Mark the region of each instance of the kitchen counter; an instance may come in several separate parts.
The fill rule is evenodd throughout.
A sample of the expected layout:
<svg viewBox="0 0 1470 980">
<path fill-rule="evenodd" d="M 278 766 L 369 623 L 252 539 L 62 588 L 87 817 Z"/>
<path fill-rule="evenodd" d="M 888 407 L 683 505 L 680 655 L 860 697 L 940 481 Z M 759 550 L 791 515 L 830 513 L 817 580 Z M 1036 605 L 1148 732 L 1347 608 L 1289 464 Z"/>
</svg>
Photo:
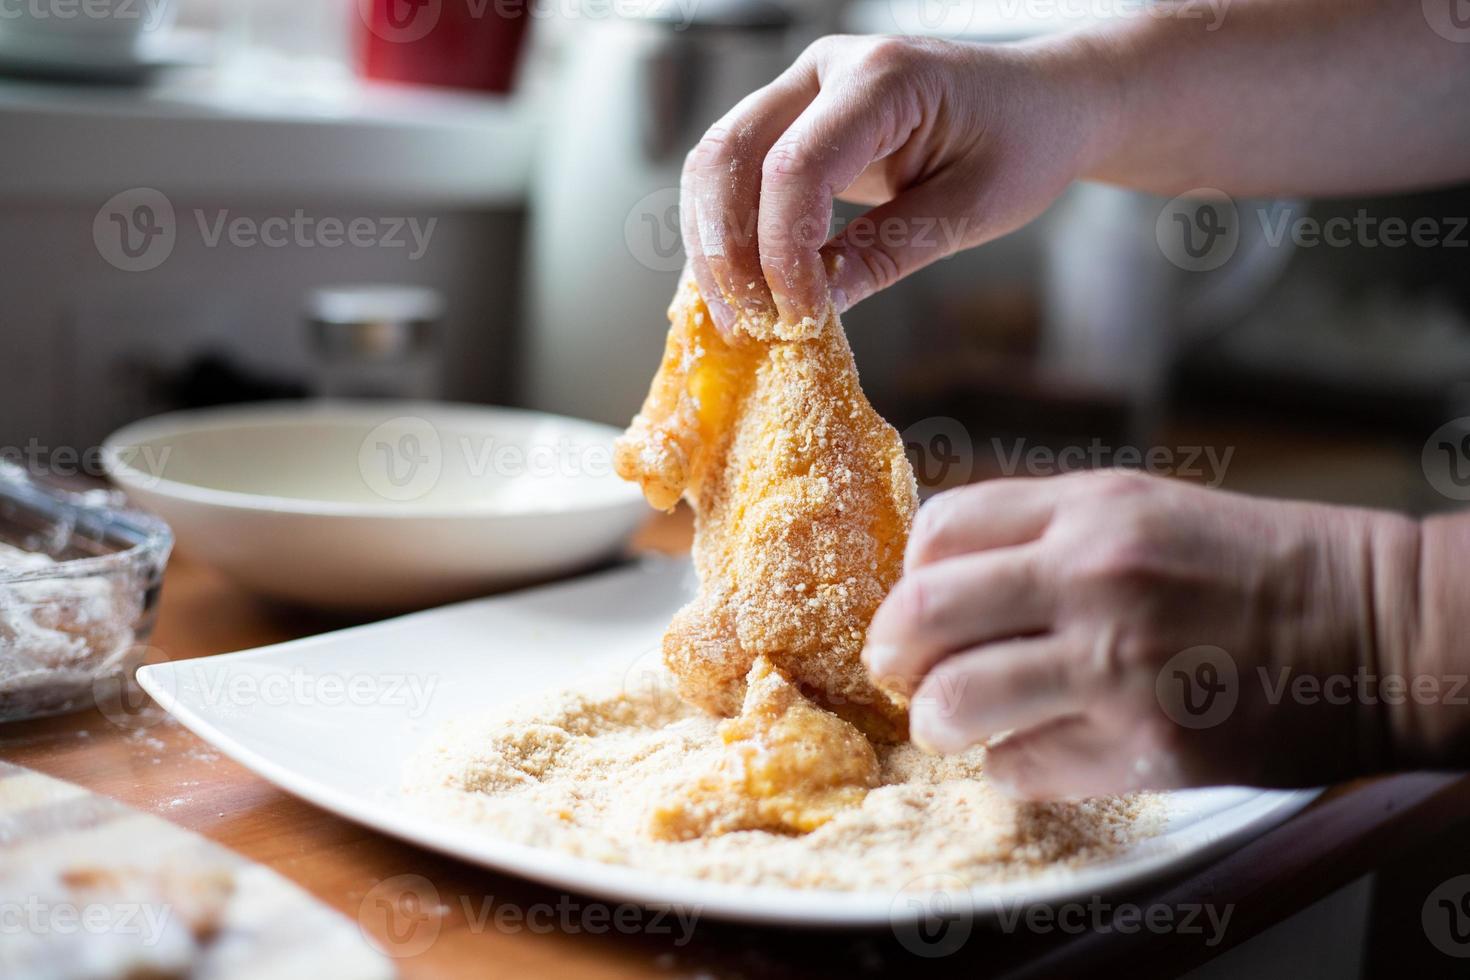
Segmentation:
<svg viewBox="0 0 1470 980">
<path fill-rule="evenodd" d="M 662 934 L 620 934 L 603 919 L 580 913 L 599 904 L 419 849 L 327 813 L 281 792 L 150 707 L 113 722 L 96 711 L 0 727 L 0 758 L 85 786 L 196 831 L 276 870 L 364 927 L 386 949 L 416 953 L 395 961 L 404 978 L 498 975 L 606 978 L 651 975 L 752 976 L 987 975 L 1008 970 L 1047 976 L 1125 968 L 1134 976 L 1181 973 L 1432 841 L 1470 812 L 1470 778 L 1416 774 L 1360 781 L 1332 789 L 1297 817 L 1222 859 L 1124 898 L 1145 907 L 1205 902 L 1235 906 L 1223 944 L 1208 949 L 1198 935 L 1108 932 L 1007 934 L 979 925 L 955 954 L 931 960 L 908 953 L 888 931 L 836 933 L 745 927 L 699 921 L 689 943 L 680 945 L 678 928 Z M 339 624 L 267 607 L 206 568 L 177 557 L 170 566 L 154 644 L 171 659 L 199 657 L 308 635 Z M 382 916 L 360 915 L 380 894 L 373 886 L 399 875 L 422 875 L 433 885 L 441 906 L 399 925 L 416 937 L 410 947 L 384 934 Z M 637 547 L 674 553 L 687 547 L 690 531 L 686 516 L 653 519 Z M 500 918 L 485 910 L 546 908 L 543 919 Z M 573 909 L 570 931 L 547 926 L 557 908 Z M 425 949 L 417 940 L 421 929 L 433 930 Z M 1404 910 L 1417 928 L 1418 904 Z"/>
<path fill-rule="evenodd" d="M 521 208 L 528 191 L 538 125 L 534 99 L 522 94 L 506 97 L 364 82 L 350 77 L 315 86 L 273 84 L 269 77 L 240 79 L 201 68 L 167 72 L 156 84 L 138 88 L 65 85 L 0 77 L 0 130 L 6 134 L 4 154 L 0 154 L 0 200 L 17 198 L 28 204 L 84 200 L 96 205 L 127 187 L 151 187 L 180 198 L 284 200 L 301 207 L 319 200 L 381 201 L 426 207 Z"/>
</svg>

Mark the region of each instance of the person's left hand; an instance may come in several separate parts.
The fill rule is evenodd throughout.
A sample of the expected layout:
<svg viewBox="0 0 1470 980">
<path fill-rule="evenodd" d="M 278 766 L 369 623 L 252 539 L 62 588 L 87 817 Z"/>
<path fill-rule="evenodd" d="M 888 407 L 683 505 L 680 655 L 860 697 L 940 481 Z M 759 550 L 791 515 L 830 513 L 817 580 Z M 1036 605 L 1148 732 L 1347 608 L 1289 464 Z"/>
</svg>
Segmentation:
<svg viewBox="0 0 1470 980">
<path fill-rule="evenodd" d="M 864 659 L 876 677 L 912 691 L 911 730 L 916 743 L 948 753 L 1009 731 L 988 750 L 987 772 L 1025 798 L 1073 798 L 1113 792 L 1207 784 L 1314 785 L 1384 766 L 1395 728 L 1411 723 L 1378 699 L 1361 698 L 1348 683 L 1360 670 L 1374 676 L 1401 667 L 1413 628 L 1418 524 L 1398 515 L 1330 506 L 1254 499 L 1125 472 L 1097 472 L 1042 479 L 997 480 L 943 493 L 921 508 L 908 545 L 906 571 L 871 623 Z M 1307 698 L 1291 685 L 1300 675 L 1337 679 Z"/>
</svg>

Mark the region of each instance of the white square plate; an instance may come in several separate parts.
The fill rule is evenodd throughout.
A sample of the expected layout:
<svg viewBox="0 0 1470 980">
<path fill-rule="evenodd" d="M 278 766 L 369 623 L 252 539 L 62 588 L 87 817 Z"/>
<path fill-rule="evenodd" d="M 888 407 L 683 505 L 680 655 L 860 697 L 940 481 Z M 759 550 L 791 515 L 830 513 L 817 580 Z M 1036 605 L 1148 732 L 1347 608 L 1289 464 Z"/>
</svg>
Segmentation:
<svg viewBox="0 0 1470 980">
<path fill-rule="evenodd" d="M 574 581 L 440 608 L 387 621 L 228 655 L 150 665 L 138 671 L 141 684 L 169 713 L 212 745 L 276 785 L 343 817 L 464 860 L 609 900 L 698 908 L 703 915 L 745 921 L 816 925 L 880 925 L 923 914 L 925 905 L 890 894 L 800 891 L 727 885 L 658 875 L 517 844 L 450 822 L 436 822 L 408 806 L 399 791 L 406 761 L 437 726 L 448 720 L 571 683 L 589 673 L 629 666 L 656 649 L 667 620 L 690 593 L 694 582 L 687 561 L 651 560 Z M 1107 894 L 1234 847 L 1303 808 L 1318 791 L 1275 792 L 1238 788 L 1221 788 L 1168 794 L 1169 818 L 1164 832 L 1105 862 L 1041 878 L 973 888 L 969 896 L 972 914 L 985 917 L 1021 905 Z"/>
</svg>

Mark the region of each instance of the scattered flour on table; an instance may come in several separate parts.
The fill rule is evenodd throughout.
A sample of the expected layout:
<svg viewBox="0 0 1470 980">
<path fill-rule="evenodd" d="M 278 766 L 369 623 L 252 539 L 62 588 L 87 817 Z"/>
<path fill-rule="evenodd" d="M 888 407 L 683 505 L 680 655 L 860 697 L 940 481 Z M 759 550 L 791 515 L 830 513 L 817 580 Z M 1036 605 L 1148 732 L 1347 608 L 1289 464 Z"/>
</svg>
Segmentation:
<svg viewBox="0 0 1470 980">
<path fill-rule="evenodd" d="M 446 725 L 411 764 L 406 797 L 436 817 L 472 824 L 497 837 L 651 872 L 737 884 L 844 890 L 901 889 L 919 875 L 948 872 L 974 885 L 1053 873 L 1112 856 L 1162 829 L 1163 801 L 1149 794 L 1049 804 L 1019 803 L 993 790 L 982 777 L 983 747 L 957 756 L 931 756 L 908 744 L 878 748 L 883 780 L 861 803 L 803 837 L 751 830 L 681 842 L 653 840 L 646 832 L 651 807 L 711 768 L 724 747 L 716 731 L 719 721 L 681 702 L 666 685 L 625 692 L 612 683 L 562 693 Z"/>
</svg>

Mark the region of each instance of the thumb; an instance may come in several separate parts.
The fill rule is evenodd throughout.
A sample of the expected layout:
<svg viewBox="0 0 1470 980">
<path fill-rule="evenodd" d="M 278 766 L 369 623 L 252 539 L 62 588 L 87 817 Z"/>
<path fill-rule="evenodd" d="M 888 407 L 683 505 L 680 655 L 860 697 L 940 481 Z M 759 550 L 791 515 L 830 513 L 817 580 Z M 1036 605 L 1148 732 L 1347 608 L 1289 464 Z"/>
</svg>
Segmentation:
<svg viewBox="0 0 1470 980">
<path fill-rule="evenodd" d="M 975 216 L 974 193 L 955 173 L 947 173 L 913 187 L 853 220 L 823 246 L 821 252 L 828 275 L 833 305 L 839 313 L 933 262 L 1006 233 L 1023 222 L 1007 227 L 999 221 L 988 222 Z"/>
</svg>

